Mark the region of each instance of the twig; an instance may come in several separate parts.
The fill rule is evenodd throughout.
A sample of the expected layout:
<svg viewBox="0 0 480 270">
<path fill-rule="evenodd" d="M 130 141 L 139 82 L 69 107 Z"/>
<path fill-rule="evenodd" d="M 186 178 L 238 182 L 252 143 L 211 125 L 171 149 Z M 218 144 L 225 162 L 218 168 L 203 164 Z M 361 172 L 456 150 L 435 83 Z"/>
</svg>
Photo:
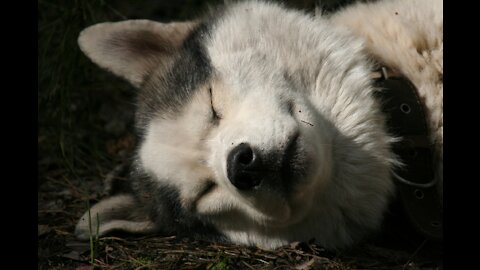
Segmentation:
<svg viewBox="0 0 480 270">
<path fill-rule="evenodd" d="M 300 120 L 300 121 L 313 127 L 314 125 L 310 123 L 303 120 Z"/>
</svg>

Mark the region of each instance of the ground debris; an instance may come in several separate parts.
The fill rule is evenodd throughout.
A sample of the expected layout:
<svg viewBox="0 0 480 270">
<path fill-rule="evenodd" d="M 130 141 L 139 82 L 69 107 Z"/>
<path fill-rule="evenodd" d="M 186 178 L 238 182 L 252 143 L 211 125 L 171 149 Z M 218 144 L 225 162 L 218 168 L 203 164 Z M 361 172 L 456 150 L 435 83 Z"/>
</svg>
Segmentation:
<svg viewBox="0 0 480 270">
<path fill-rule="evenodd" d="M 82 266 L 76 267 L 75 270 L 93 270 L 94 268 L 94 266 L 88 265 L 84 265 Z"/>
<path fill-rule="evenodd" d="M 81 257 L 79 252 L 74 250 L 71 251 L 62 255 L 62 257 L 63 257 L 74 260 L 79 261 L 83 261 L 85 260 Z"/>
<path fill-rule="evenodd" d="M 38 237 L 42 236 L 50 232 L 51 230 L 51 228 L 47 225 L 38 225 Z"/>
</svg>

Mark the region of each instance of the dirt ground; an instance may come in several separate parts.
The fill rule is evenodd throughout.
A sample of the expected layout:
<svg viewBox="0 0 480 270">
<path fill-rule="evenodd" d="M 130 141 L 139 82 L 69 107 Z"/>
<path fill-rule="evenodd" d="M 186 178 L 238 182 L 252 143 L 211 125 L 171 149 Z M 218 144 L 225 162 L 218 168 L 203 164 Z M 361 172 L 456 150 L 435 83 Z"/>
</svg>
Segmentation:
<svg viewBox="0 0 480 270">
<path fill-rule="evenodd" d="M 175 2 L 147 0 L 137 4 L 130 1 L 109 1 L 87 0 L 80 1 L 40 0 L 38 4 L 39 25 L 38 104 L 39 109 L 38 144 L 38 269 L 265 269 L 443 269 L 443 245 L 423 238 L 404 228 L 406 225 L 394 219 L 387 227 L 390 231 L 374 236 L 354 248 L 340 252 L 327 252 L 312 241 L 308 243 L 294 243 L 273 251 L 179 238 L 171 235 L 161 236 L 156 235 L 146 236 L 118 235 L 94 239 L 90 242 L 80 242 L 74 238 L 73 232 L 76 221 L 87 209 L 105 195 L 103 183 L 105 179 L 114 177 L 124 179 L 129 155 L 134 150 L 136 139 L 133 133 L 133 112 L 134 90 L 126 83 L 99 69 L 80 53 L 75 40 L 83 27 L 99 22 L 138 18 L 146 18 L 164 21 L 187 19 L 199 14 L 206 2 L 216 3 L 221 1 L 184 0 Z M 287 1 L 289 5 L 299 8 L 312 9 L 313 1 Z M 349 1 L 327 1 L 334 10 L 336 3 L 344 4 Z"/>
</svg>

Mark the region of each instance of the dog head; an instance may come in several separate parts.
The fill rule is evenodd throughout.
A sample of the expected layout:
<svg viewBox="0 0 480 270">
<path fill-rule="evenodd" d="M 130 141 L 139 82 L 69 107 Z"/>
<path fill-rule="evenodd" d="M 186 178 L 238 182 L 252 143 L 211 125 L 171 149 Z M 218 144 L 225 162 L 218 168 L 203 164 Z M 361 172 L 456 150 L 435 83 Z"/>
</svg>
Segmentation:
<svg viewBox="0 0 480 270">
<path fill-rule="evenodd" d="M 163 199 L 141 199 L 164 196 L 164 192 L 156 192 L 157 188 L 175 191 L 175 204 L 181 212 L 210 224 L 229 239 L 238 243 L 259 245 L 270 248 L 295 240 L 303 240 L 315 237 L 325 246 L 336 247 L 350 243 L 367 229 L 377 226 L 392 187 L 388 176 L 390 165 L 389 139 L 378 106 L 370 94 L 373 90 L 369 77 L 369 66 L 361 42 L 321 18 L 313 18 L 299 12 L 286 10 L 276 5 L 253 2 L 244 2 L 228 7 L 205 19 L 190 22 L 166 24 L 143 20 L 98 24 L 84 30 L 78 39 L 82 51 L 98 65 L 127 80 L 138 89 L 136 123 L 142 138 L 138 149 L 136 166 L 147 178 L 141 181 L 133 179 L 134 195 L 123 195 L 106 199 L 92 208 L 93 213 L 99 213 L 101 234 L 116 229 L 138 232 L 161 230 L 166 219 L 173 219 Z M 85 215 L 77 226 L 77 236 L 86 238 Z M 158 218 L 152 221 L 152 210 Z M 146 207 L 148 212 L 137 214 Z"/>
</svg>

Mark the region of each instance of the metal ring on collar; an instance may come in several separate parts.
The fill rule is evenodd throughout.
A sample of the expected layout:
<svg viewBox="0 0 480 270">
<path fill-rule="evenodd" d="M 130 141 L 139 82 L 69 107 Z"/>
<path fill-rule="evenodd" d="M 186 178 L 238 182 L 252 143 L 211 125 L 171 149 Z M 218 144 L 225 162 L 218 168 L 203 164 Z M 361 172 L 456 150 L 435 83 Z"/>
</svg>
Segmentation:
<svg viewBox="0 0 480 270">
<path fill-rule="evenodd" d="M 427 183 L 415 183 L 405 179 L 401 177 L 394 172 L 392 172 L 393 176 L 399 181 L 410 186 L 421 188 L 429 188 L 434 186 L 438 181 L 439 180 L 435 177 L 434 176 L 433 180 Z"/>
</svg>

